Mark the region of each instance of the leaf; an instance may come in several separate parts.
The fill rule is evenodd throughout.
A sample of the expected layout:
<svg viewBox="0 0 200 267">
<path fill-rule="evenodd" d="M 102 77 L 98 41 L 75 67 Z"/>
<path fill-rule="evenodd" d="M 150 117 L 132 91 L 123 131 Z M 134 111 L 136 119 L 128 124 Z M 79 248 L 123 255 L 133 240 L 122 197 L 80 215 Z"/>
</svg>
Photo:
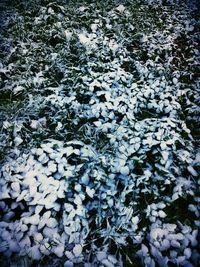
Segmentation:
<svg viewBox="0 0 200 267">
<path fill-rule="evenodd" d="M 64 266 L 65 267 L 73 267 L 74 266 L 73 262 L 68 260 L 69 261 L 65 261 Z"/>
<path fill-rule="evenodd" d="M 199 176 L 198 175 L 198 174 L 194 168 L 190 165 L 190 166 L 187 167 L 187 169 L 190 173 L 191 174 L 195 177 Z"/>
<path fill-rule="evenodd" d="M 82 253 L 82 246 L 80 244 L 78 244 L 76 245 L 75 246 L 73 249 L 73 252 L 76 257 L 79 257 Z"/>
<path fill-rule="evenodd" d="M 60 258 L 63 256 L 65 247 L 63 246 L 65 245 L 61 244 L 57 246 L 58 247 L 53 248 L 54 255 L 55 253 L 57 257 L 58 256 Z"/>
<path fill-rule="evenodd" d="M 86 190 L 86 192 L 89 197 L 92 198 L 93 198 L 94 194 L 95 194 L 95 190 L 94 189 L 90 189 L 87 185 Z"/>
</svg>

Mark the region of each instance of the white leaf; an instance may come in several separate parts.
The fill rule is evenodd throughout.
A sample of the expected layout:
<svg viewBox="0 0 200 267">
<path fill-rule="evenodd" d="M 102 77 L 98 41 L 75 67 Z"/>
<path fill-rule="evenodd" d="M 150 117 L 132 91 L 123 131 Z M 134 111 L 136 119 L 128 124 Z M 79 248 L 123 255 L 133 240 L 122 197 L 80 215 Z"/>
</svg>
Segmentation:
<svg viewBox="0 0 200 267">
<path fill-rule="evenodd" d="M 70 236 L 70 238 L 68 242 L 69 244 L 73 243 L 80 238 L 80 234 L 78 233 L 72 233 Z"/>
<path fill-rule="evenodd" d="M 32 259 L 36 260 L 40 260 L 42 256 L 39 250 L 39 245 L 36 245 L 32 247 L 30 251 L 30 255 Z"/>
<path fill-rule="evenodd" d="M 33 130 L 38 130 L 36 129 L 40 128 L 40 123 L 36 120 L 32 120 L 30 126 Z"/>
<path fill-rule="evenodd" d="M 101 121 L 96 121 L 92 123 L 97 127 L 100 127 L 102 125 Z"/>
<path fill-rule="evenodd" d="M 72 207 L 74 206 L 68 203 L 65 203 L 64 206 L 64 210 L 68 211 L 66 212 L 71 212 L 74 208 Z"/>
<path fill-rule="evenodd" d="M 190 248 L 186 248 L 184 251 L 184 254 L 188 260 L 190 258 L 192 253 Z"/>
<path fill-rule="evenodd" d="M 21 230 L 22 232 L 26 232 L 28 230 L 28 226 L 24 224 L 21 226 Z"/>
<path fill-rule="evenodd" d="M 49 255 L 51 252 L 51 247 L 49 243 L 46 242 L 40 246 L 40 250 L 42 254 L 47 255 Z"/>
<path fill-rule="evenodd" d="M 98 261 L 100 261 L 101 263 L 102 260 L 107 258 L 107 253 L 105 252 L 97 252 L 97 257 Z"/>
<path fill-rule="evenodd" d="M 117 10 L 120 12 L 124 12 L 125 8 L 123 5 L 119 5 L 116 9 Z"/>
<path fill-rule="evenodd" d="M 158 212 L 159 217 L 164 218 L 167 216 L 165 212 L 161 210 Z"/>
<path fill-rule="evenodd" d="M 59 245 L 53 249 L 54 254 L 59 257 L 61 258 L 63 256 L 64 252 L 64 246 L 65 245 L 61 244 Z"/>
<path fill-rule="evenodd" d="M 71 32 L 67 30 L 66 29 L 64 33 L 67 40 L 70 40 L 72 36 L 72 32 Z"/>
<path fill-rule="evenodd" d="M 43 216 L 44 219 L 49 219 L 51 215 L 51 211 L 48 211 L 44 213 Z"/>
<path fill-rule="evenodd" d="M 79 244 L 75 245 L 75 247 L 73 248 L 73 252 L 76 257 L 80 256 L 82 252 L 82 246 Z"/>
<path fill-rule="evenodd" d="M 169 152 L 167 151 L 162 151 L 162 156 L 165 162 L 166 161 L 167 161 L 169 157 Z"/>
<path fill-rule="evenodd" d="M 172 83 L 176 85 L 178 83 L 178 79 L 175 77 L 171 80 L 174 82 Z"/>
<path fill-rule="evenodd" d="M 55 151 L 52 149 L 53 148 L 48 145 L 50 144 L 42 144 L 41 146 L 43 150 L 44 151 L 49 154 L 53 153 Z"/>
<path fill-rule="evenodd" d="M 35 186 L 30 186 L 29 193 L 30 196 L 33 197 L 35 196 L 37 191 L 37 187 Z"/>
<path fill-rule="evenodd" d="M 29 218 L 29 223 L 33 225 L 38 225 L 40 221 L 40 217 L 37 213 L 36 215 L 34 215 L 30 217 Z"/>
<path fill-rule="evenodd" d="M 169 241 L 170 240 L 164 239 L 162 243 L 162 245 L 160 249 L 160 250 L 164 251 L 162 250 L 166 250 L 170 247 L 170 243 Z"/>
<path fill-rule="evenodd" d="M 34 236 L 34 240 L 37 242 L 41 242 L 43 239 L 43 235 L 40 233 L 36 233 Z"/>
<path fill-rule="evenodd" d="M 74 191 L 81 192 L 82 188 L 80 184 L 76 184 L 74 188 L 76 190 Z"/>
<path fill-rule="evenodd" d="M 24 140 L 20 137 L 15 137 L 14 141 L 15 145 L 15 146 L 19 146 L 23 141 Z"/>
<path fill-rule="evenodd" d="M 93 23 L 92 25 L 91 23 L 91 28 L 92 32 L 96 32 L 96 31 L 98 28 L 98 24 Z"/>
<path fill-rule="evenodd" d="M 57 164 L 56 164 L 51 161 L 48 163 L 48 170 L 52 173 L 56 172 L 57 170 Z"/>
<path fill-rule="evenodd" d="M 107 267 L 115 267 L 114 264 L 111 263 L 108 259 L 104 259 L 103 261 L 102 259 L 102 264 Z"/>
<path fill-rule="evenodd" d="M 178 248 L 180 248 L 180 243 L 175 240 L 171 240 L 171 246 Z"/>
<path fill-rule="evenodd" d="M 123 175 L 128 175 L 129 173 L 129 167 L 127 166 L 122 167 L 120 169 L 120 173 Z"/>
<path fill-rule="evenodd" d="M 67 260 L 64 264 L 64 267 L 73 267 L 74 266 L 73 262 L 68 260 L 68 262 Z"/>
<path fill-rule="evenodd" d="M 46 225 L 51 228 L 55 228 L 58 224 L 58 223 L 55 218 L 49 218 L 47 221 Z"/>
<path fill-rule="evenodd" d="M 139 217 L 137 216 L 134 217 L 133 216 L 131 220 L 133 224 L 137 225 L 139 221 Z"/>
<path fill-rule="evenodd" d="M 14 182 L 11 184 L 11 188 L 15 191 L 19 192 L 20 191 L 20 187 L 19 182 Z"/>
<path fill-rule="evenodd" d="M 73 252 L 68 251 L 65 251 L 65 256 L 69 259 L 73 260 L 74 256 L 72 253 Z"/>
<path fill-rule="evenodd" d="M 18 85 L 18 86 L 15 87 L 13 91 L 15 95 L 16 94 L 17 94 L 23 91 L 24 89 L 24 87 Z"/>
<path fill-rule="evenodd" d="M 86 190 L 86 192 L 90 198 L 94 198 L 93 197 L 95 193 L 95 190 L 94 189 L 90 189 L 87 185 Z"/>
<path fill-rule="evenodd" d="M 117 262 L 117 259 L 113 256 L 112 255 L 108 255 L 108 260 L 114 264 L 118 263 Z"/>
<path fill-rule="evenodd" d="M 190 173 L 191 174 L 196 177 L 197 175 L 198 177 L 198 174 L 194 168 L 190 165 L 190 166 L 187 167 L 187 169 Z"/>
<path fill-rule="evenodd" d="M 143 256 L 146 256 L 148 253 L 148 248 L 143 244 L 142 243 L 141 251 Z"/>
<path fill-rule="evenodd" d="M 182 263 L 185 261 L 186 257 L 184 256 L 178 256 L 176 260 L 177 264 L 177 266 L 182 266 L 180 265 L 184 266 Z"/>
<path fill-rule="evenodd" d="M 82 216 L 84 216 L 84 212 L 85 214 L 83 207 L 80 205 L 78 205 L 76 211 L 75 211 L 77 215 Z"/>
</svg>

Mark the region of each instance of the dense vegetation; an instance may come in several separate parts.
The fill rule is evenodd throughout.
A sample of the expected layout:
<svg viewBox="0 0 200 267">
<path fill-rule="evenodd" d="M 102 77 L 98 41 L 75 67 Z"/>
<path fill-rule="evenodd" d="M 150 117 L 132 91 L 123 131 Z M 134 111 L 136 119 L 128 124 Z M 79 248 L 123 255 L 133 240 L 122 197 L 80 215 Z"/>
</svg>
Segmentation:
<svg viewBox="0 0 200 267">
<path fill-rule="evenodd" d="M 138 266 L 198 266 L 200 262 L 198 239 L 200 207 L 199 185 L 200 153 L 198 140 L 200 133 L 199 114 L 200 110 L 199 81 L 199 57 L 199 27 L 198 10 L 193 2 L 161 0 L 85 1 L 10 1 L 1 4 L 1 12 L 0 113 L 0 211 L 0 248 L 2 266 L 87 266 Z"/>
</svg>

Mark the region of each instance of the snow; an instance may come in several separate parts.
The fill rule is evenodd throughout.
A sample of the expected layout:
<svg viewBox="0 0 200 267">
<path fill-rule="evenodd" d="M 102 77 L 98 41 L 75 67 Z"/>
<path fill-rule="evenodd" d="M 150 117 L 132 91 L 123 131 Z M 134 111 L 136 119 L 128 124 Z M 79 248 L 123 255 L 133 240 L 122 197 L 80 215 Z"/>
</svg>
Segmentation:
<svg viewBox="0 0 200 267">
<path fill-rule="evenodd" d="M 2 33 L 3 60 L 0 66 L 0 73 L 2 77 L 0 97 L 4 100 L 0 104 L 1 129 L 0 134 L 1 165 L 0 172 L 0 207 L 2 216 L 0 220 L 0 251 L 8 258 L 24 256 L 39 262 L 46 255 L 50 256 L 47 265 L 58 264 L 70 267 L 79 264 L 86 266 L 114 266 L 137 265 L 140 260 L 144 266 L 165 266 L 172 265 L 195 266 L 197 254 L 197 238 L 199 231 L 199 198 L 197 194 L 200 181 L 198 176 L 199 166 L 199 149 L 197 145 L 199 133 L 199 83 L 196 71 L 199 59 L 198 45 L 198 22 L 184 1 L 140 0 L 118 2 L 106 1 L 99 3 L 94 1 L 61 3 L 49 2 L 47 6 L 35 5 L 33 0 L 24 13 L 15 6 L 16 14 L 8 18 L 12 23 L 5 24 Z M 117 251 L 113 250 L 112 244 L 116 245 Z"/>
</svg>

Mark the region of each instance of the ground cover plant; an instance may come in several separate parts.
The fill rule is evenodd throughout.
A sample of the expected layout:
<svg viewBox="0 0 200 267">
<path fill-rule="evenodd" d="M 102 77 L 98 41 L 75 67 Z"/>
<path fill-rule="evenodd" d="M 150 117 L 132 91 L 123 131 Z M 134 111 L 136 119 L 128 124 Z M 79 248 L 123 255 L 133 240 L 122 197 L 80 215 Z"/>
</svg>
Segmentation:
<svg viewBox="0 0 200 267">
<path fill-rule="evenodd" d="M 2 4 L 1 16 L 0 111 L 0 248 L 2 266 L 93 266 L 111 267 L 116 266 L 181 266 L 194 267 L 200 264 L 199 246 L 200 208 L 199 184 L 200 154 L 198 137 L 200 133 L 199 114 L 199 56 L 199 28 L 200 24 L 197 1 L 149 0 L 97 1 L 50 1 L 30 0 L 9 2 Z"/>
</svg>

